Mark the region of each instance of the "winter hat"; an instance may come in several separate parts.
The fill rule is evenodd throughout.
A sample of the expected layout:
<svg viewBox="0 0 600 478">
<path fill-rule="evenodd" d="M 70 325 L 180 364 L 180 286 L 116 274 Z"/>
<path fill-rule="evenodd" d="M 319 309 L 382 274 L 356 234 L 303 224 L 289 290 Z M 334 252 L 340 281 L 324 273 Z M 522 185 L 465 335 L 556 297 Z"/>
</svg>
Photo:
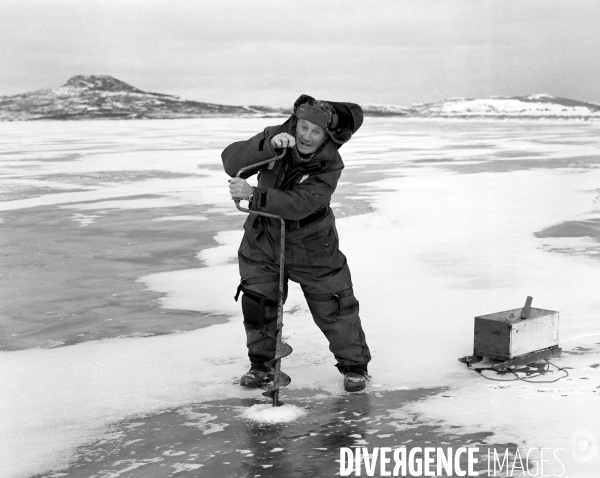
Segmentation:
<svg viewBox="0 0 600 478">
<path fill-rule="evenodd" d="M 335 110 L 328 102 L 316 100 L 312 97 L 303 94 L 295 101 L 293 112 L 298 119 L 303 119 L 311 122 L 325 129 L 328 133 L 337 126 L 338 121 L 338 117 Z"/>
</svg>

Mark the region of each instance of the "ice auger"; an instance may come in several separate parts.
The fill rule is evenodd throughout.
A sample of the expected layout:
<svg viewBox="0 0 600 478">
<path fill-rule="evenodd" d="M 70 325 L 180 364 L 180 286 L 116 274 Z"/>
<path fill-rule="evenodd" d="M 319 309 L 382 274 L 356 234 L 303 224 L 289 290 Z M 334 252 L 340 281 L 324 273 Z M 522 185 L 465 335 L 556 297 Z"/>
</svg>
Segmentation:
<svg viewBox="0 0 600 478">
<path fill-rule="evenodd" d="M 234 198 L 235 205 L 241 212 L 256 214 L 261 216 L 279 219 L 281 224 L 280 245 L 280 261 L 277 318 L 276 335 L 276 346 L 275 357 L 264 364 L 273 371 L 274 377 L 273 382 L 264 387 L 266 391 L 262 395 L 272 398 L 274 408 L 283 405 L 279 400 L 279 389 L 286 386 L 291 382 L 291 378 L 281 370 L 281 358 L 291 355 L 292 347 L 282 340 L 283 314 L 284 286 L 285 237 L 285 221 L 282 217 L 272 214 L 250 210 L 246 208 L 240 207 L 240 198 Z M 286 151 L 285 147 L 282 152 L 270 159 L 241 168 L 236 174 L 236 178 L 246 171 L 258 168 L 272 162 L 279 160 L 285 156 Z"/>
</svg>

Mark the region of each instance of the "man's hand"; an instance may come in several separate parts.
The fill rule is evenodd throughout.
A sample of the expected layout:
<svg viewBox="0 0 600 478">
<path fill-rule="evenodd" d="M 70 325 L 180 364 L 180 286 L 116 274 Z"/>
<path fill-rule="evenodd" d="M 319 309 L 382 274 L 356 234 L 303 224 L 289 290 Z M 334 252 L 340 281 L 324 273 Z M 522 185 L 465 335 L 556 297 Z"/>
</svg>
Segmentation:
<svg viewBox="0 0 600 478">
<path fill-rule="evenodd" d="M 242 178 L 236 177 L 229 180 L 229 189 L 232 199 L 239 199 L 248 200 L 253 193 L 253 188 Z"/>
<path fill-rule="evenodd" d="M 295 147 L 295 138 L 291 135 L 287 133 L 280 133 L 275 136 L 271 139 L 270 143 L 273 149 L 279 149 L 289 147 Z"/>
</svg>

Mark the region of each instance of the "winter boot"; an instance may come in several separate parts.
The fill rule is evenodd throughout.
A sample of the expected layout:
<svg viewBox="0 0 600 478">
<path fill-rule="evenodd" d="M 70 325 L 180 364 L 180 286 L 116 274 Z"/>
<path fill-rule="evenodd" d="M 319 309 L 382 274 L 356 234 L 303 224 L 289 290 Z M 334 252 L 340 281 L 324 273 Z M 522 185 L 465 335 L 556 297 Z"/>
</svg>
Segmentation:
<svg viewBox="0 0 600 478">
<path fill-rule="evenodd" d="M 252 367 L 249 371 L 242 376 L 240 380 L 240 385 L 251 388 L 258 388 L 263 385 L 274 379 L 273 374 L 264 369 Z"/>
<path fill-rule="evenodd" d="M 355 392 L 363 390 L 366 386 L 366 382 L 371 379 L 367 372 L 363 367 L 359 366 L 347 366 L 342 368 L 341 372 L 344 374 L 344 387 L 345 391 L 350 392 Z"/>
</svg>

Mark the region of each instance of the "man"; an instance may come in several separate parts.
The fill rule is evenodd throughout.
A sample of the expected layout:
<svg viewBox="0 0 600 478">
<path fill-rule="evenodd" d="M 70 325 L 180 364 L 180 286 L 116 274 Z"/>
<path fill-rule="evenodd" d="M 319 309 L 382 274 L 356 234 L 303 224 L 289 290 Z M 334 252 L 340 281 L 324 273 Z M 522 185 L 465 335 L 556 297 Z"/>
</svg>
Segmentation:
<svg viewBox="0 0 600 478">
<path fill-rule="evenodd" d="M 285 277 L 300 284 L 314 320 L 329 341 L 329 347 L 337 362 L 336 367 L 344 376 L 344 386 L 347 391 L 358 391 L 364 389 L 368 378 L 367 365 L 371 358 L 359 317 L 359 304 L 353 293 L 350 273 L 345 257 L 338 248 L 338 237 L 333 213 L 329 205 L 344 166 L 338 150 L 361 126 L 363 119 L 362 109 L 356 104 L 319 101 L 304 94 L 295 102 L 292 116 L 281 125 L 269 127 L 249 140 L 234 142 L 221 153 L 225 171 L 232 177 L 229 188 L 232 198 L 249 200 L 249 209 L 277 215 L 286 219 Z M 244 226 L 245 233 L 238 252 L 241 281 L 236 299 L 243 290 L 242 307 L 251 369 L 239 380 L 242 386 L 258 387 L 273 379 L 272 375 L 264 364 L 275 356 L 280 237 L 280 220 L 249 214 Z M 258 177 L 258 187 L 252 187 L 242 178 L 234 177 L 241 168 L 264 161 L 282 152 L 282 148 L 287 148 L 284 158 L 261 168 Z"/>
</svg>

